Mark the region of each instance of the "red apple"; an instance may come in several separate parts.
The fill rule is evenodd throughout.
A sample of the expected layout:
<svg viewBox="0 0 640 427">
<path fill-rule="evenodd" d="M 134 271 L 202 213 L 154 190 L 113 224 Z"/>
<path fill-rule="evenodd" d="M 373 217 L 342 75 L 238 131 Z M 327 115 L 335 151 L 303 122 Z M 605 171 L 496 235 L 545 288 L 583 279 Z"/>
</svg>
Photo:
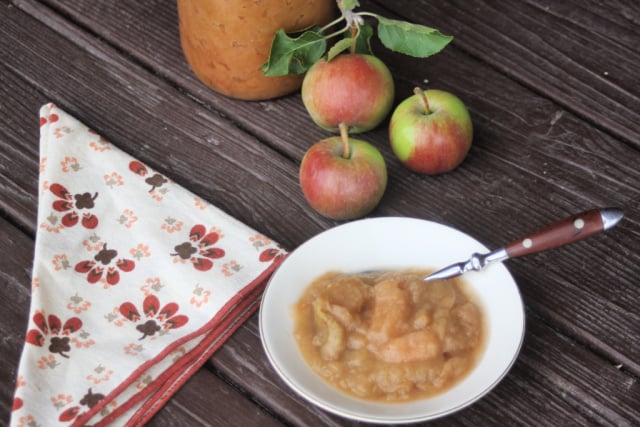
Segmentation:
<svg viewBox="0 0 640 427">
<path fill-rule="evenodd" d="M 348 137 L 346 125 L 341 125 L 341 136 L 330 137 L 315 144 L 305 153 L 300 166 L 300 184 L 306 199 L 313 209 L 326 217 L 337 220 L 348 220 L 364 216 L 375 208 L 383 196 L 387 182 L 387 171 L 383 157 L 375 147 L 364 141 Z"/>
<path fill-rule="evenodd" d="M 321 59 L 310 68 L 303 81 L 301 92 L 303 103 L 314 122 L 321 127 L 332 132 L 339 132 L 339 123 L 346 123 L 351 133 L 365 132 L 377 126 L 390 112 L 394 98 L 394 84 L 390 71 L 383 62 L 374 56 L 361 54 L 341 54 L 329 61 Z"/>
<path fill-rule="evenodd" d="M 471 146 L 473 135 L 472 123 L 468 110 L 460 99 L 448 92 L 437 90 L 431 90 L 423 91 L 416 87 L 414 95 L 402 101 L 394 111 L 390 120 L 389 131 L 390 140 L 393 151 L 403 164 L 413 171 L 426 174 L 437 174 L 450 171 L 457 167 L 465 158 Z"/>
</svg>

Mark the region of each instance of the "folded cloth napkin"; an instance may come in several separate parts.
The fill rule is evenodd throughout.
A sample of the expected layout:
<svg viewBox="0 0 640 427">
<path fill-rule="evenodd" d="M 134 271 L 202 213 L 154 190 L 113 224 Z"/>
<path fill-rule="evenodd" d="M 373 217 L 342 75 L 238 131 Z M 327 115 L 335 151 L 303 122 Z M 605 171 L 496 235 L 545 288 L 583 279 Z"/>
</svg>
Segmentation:
<svg viewBox="0 0 640 427">
<path fill-rule="evenodd" d="M 52 104 L 46 104 L 40 111 L 40 164 L 38 222 L 34 260 L 31 305 L 25 343 L 19 367 L 11 425 L 143 425 L 257 307 L 267 278 L 286 255 L 276 243 L 221 211 L 125 153 Z"/>
</svg>

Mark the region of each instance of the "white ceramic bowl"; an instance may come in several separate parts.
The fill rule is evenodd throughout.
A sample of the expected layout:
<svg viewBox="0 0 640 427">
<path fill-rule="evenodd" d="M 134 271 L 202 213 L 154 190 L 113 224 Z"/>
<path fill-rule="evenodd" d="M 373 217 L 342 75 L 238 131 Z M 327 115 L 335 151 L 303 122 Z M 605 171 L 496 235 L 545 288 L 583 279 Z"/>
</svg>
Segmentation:
<svg viewBox="0 0 640 427">
<path fill-rule="evenodd" d="M 465 275 L 465 280 L 482 306 L 487 321 L 488 333 L 485 351 L 474 370 L 464 379 L 450 390 L 434 397 L 407 403 L 390 403 L 370 402 L 349 396 L 330 386 L 310 369 L 301 356 L 293 336 L 292 306 L 297 302 L 303 291 L 314 279 L 329 271 L 358 272 L 370 270 L 419 268 L 434 269 L 468 259 L 473 252 L 488 252 L 487 248 L 466 234 L 447 226 L 425 220 L 394 217 L 368 219 L 346 223 L 319 234 L 303 244 L 291 253 L 272 277 L 263 296 L 260 315 L 260 328 L 263 345 L 270 362 L 281 377 L 289 386 L 307 400 L 330 412 L 356 420 L 378 423 L 408 423 L 432 419 L 450 414 L 469 405 L 486 394 L 505 376 L 518 355 L 524 335 L 524 312 L 522 300 L 516 284 L 507 269 L 501 264 L 490 265 L 480 272 L 470 272 Z"/>
</svg>

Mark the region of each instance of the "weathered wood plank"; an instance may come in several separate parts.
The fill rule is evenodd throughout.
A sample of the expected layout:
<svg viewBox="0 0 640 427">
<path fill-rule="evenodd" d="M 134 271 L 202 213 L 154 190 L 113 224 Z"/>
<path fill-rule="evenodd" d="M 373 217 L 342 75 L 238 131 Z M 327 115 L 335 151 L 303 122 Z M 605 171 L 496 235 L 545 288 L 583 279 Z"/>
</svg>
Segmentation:
<svg viewBox="0 0 640 427">
<path fill-rule="evenodd" d="M 640 100 L 638 89 L 640 84 L 635 65 L 640 59 L 640 53 L 637 48 L 638 26 L 629 25 L 640 18 L 640 6 L 610 1 L 606 7 L 592 8 L 580 2 L 562 2 L 561 6 L 550 6 L 545 2 L 495 2 L 478 0 L 473 2 L 463 1 L 424 2 L 416 9 L 415 2 L 401 1 L 381 1 L 389 8 L 400 12 L 411 9 L 414 13 L 411 19 L 440 28 L 444 32 L 456 35 L 455 44 L 514 79 L 542 94 L 597 126 L 637 147 L 640 135 L 638 127 Z M 627 21 L 624 26 L 607 25 L 610 19 L 619 20 L 623 17 Z M 636 46 L 629 46 L 629 41 L 634 39 Z M 571 15 L 564 14 L 570 8 Z"/>
<path fill-rule="evenodd" d="M 3 243 L 0 247 L 0 312 L 2 316 L 0 323 L 0 353 L 4 362 L 0 365 L 0 420 L 0 424 L 8 424 L 12 408 L 14 391 L 17 377 L 18 365 L 26 331 L 30 298 L 31 270 L 30 268 L 33 254 L 33 241 L 27 236 L 19 231 L 4 219 L 0 217 L 0 238 Z"/>
<path fill-rule="evenodd" d="M 640 320 L 633 307 L 639 291 L 634 284 L 637 273 L 627 257 L 611 255 L 635 252 L 639 233 L 637 220 L 640 176 L 634 170 L 640 159 L 636 150 L 583 123 L 573 115 L 539 98 L 531 96 L 501 75 L 490 75 L 492 83 L 478 92 L 468 91 L 465 98 L 471 106 L 476 129 L 475 146 L 460 173 L 467 175 L 461 180 L 442 178 L 443 182 L 434 181 L 447 206 L 443 219 L 470 233 L 490 246 L 497 247 L 566 214 L 596 206 L 618 205 L 625 209 L 627 218 L 610 234 L 579 243 L 568 251 L 562 249 L 508 262 L 530 305 L 569 332 L 575 334 L 615 360 L 638 372 L 640 343 L 629 342 L 625 337 L 636 335 L 632 326 Z M 438 86 L 456 92 L 473 84 L 477 76 L 466 76 L 464 70 L 475 65 L 469 58 L 457 57 L 455 61 L 446 61 L 447 52 L 430 64 L 433 75 L 455 76 L 436 79 Z M 418 85 L 422 76 L 415 61 L 407 60 L 397 73 Z M 413 204 L 418 199 L 428 206 L 430 194 L 420 193 L 412 198 Z M 611 319 L 610 328 L 597 318 L 604 315 Z M 609 330 L 619 326 L 625 331 L 610 341 L 618 332 Z M 611 305 L 611 310 L 604 310 L 603 305 Z"/>
<path fill-rule="evenodd" d="M 528 311 L 527 318 L 527 333 L 520 356 L 510 373 L 491 393 L 475 404 L 459 413 L 428 424 L 469 426 L 478 425 L 513 425 L 517 424 L 549 426 L 566 425 L 592 425 L 631 426 L 640 422 L 640 412 L 636 403 L 640 397 L 640 385 L 637 378 L 627 373 L 553 330 L 540 318 Z M 272 388 L 282 384 L 262 354 L 256 355 L 254 349 L 260 346 L 258 323 L 255 315 L 246 327 L 233 336 L 229 344 L 222 347 L 212 358 L 212 362 L 233 381 L 250 388 L 255 394 L 257 399 L 289 415 L 295 425 L 304 424 L 307 418 L 298 418 L 299 407 L 305 403 L 292 394 L 291 399 L 273 399 L 270 393 Z M 323 425 L 359 425 L 331 415 L 326 415 L 314 408 L 309 408 Z"/>
<path fill-rule="evenodd" d="M 38 151 L 38 140 L 37 127 L 21 121 L 15 118 L 33 116 L 40 106 L 34 104 L 32 99 L 21 99 L 20 102 L 1 102 L 0 107 L 0 132 L 2 149 L 0 151 L 0 191 L 2 202 L 2 212 L 26 230 L 30 230 L 35 236 L 35 230 L 37 198 L 38 168 L 33 169 L 33 160 L 39 158 Z M 29 93 L 33 91 L 33 87 L 17 77 L 1 63 L 0 68 L 0 95 L 3 100 L 8 100 L 16 97 L 18 93 Z"/>
<path fill-rule="evenodd" d="M 393 172 L 383 204 L 376 214 L 418 216 L 448 223 L 470 233 L 488 245 L 495 246 L 570 213 L 595 206 L 618 205 L 626 209 L 628 219 L 612 235 L 595 239 L 573 250 L 574 257 L 562 258 L 555 252 L 511 263 L 515 277 L 526 284 L 523 291 L 531 305 L 568 332 L 573 333 L 614 360 L 640 373 L 640 342 L 630 328 L 639 319 L 634 307 L 639 291 L 632 284 L 637 274 L 636 267 L 624 260 L 612 259 L 610 263 L 599 262 L 601 255 L 612 251 L 633 252 L 639 229 L 637 224 L 640 174 L 635 165 L 640 159 L 638 151 L 590 125 L 554 102 L 540 96 L 453 46 L 428 61 L 416 60 L 382 51 L 381 55 L 393 69 L 399 98 L 428 78 L 430 86 L 449 90 L 462 97 L 471 110 L 476 132 L 473 148 L 463 167 L 456 172 L 438 177 L 420 177 L 401 168 L 390 152 L 384 126 L 366 135 L 366 139 L 381 148 Z M 188 70 L 181 57 L 175 12 L 171 7 L 161 8 L 148 20 L 148 7 L 141 2 L 126 9 L 104 6 L 96 9 L 86 3 L 56 1 L 55 5 L 162 76 L 166 76 L 202 101 L 294 159 L 299 159 L 313 140 L 326 136 L 312 125 L 297 96 L 261 103 L 242 103 L 219 96 L 203 87 Z M 602 307 L 613 305 L 611 326 L 601 321 L 604 311 L 584 310 L 588 307 Z M 610 293 L 594 284 L 611 281 L 614 276 L 619 278 L 608 285 L 608 290 L 620 296 L 610 303 Z M 600 291 L 585 291 L 583 283 L 591 284 Z M 550 271 L 537 268 L 552 261 Z M 154 40 L 147 43 L 131 43 L 142 38 Z M 54 24 L 58 31 L 67 32 L 60 24 Z M 414 19 L 430 23 L 419 15 Z"/>
<path fill-rule="evenodd" d="M 315 126 L 301 106 L 300 98 L 295 95 L 265 102 L 251 102 L 239 103 L 235 100 L 222 96 L 218 96 L 200 82 L 190 69 L 182 53 L 179 37 L 177 11 L 174 3 L 167 4 L 162 7 L 154 7 L 144 2 L 134 2 L 125 8 L 105 3 L 96 8 L 84 2 L 55 1 L 47 1 L 53 8 L 71 16 L 73 20 L 104 38 L 118 49 L 125 51 L 142 64 L 160 75 L 168 78 L 178 86 L 190 93 L 207 108 L 225 116 L 260 139 L 263 143 L 275 146 L 284 153 L 299 159 L 311 143 L 326 137 L 327 133 Z M 20 0 L 16 3 L 45 22 L 49 19 L 46 12 L 34 6 L 32 0 Z M 67 34 L 64 24 L 57 21 L 49 24 L 62 34 Z M 73 33 L 77 40 L 84 40 L 86 35 Z M 149 7 L 153 8 L 153 17 L 149 20 Z M 132 42 L 135 40 L 147 40 L 143 43 Z"/>
<path fill-rule="evenodd" d="M 193 426 L 245 426 L 256 425 L 268 427 L 284 425 L 220 378 L 205 369 L 201 369 L 193 376 L 189 380 L 150 421 L 147 425 L 151 427 L 172 427 L 184 425 Z"/>
<path fill-rule="evenodd" d="M 3 83 L 30 82 L 31 90 L 20 93 L 34 93 L 32 99 L 17 98 L 9 89 L 6 111 L 25 111 L 26 115 L 11 114 L 6 120 L 16 129 L 29 129 L 28 139 L 14 138 L 9 130 L 2 134 L 2 148 L 32 143 L 37 140 L 37 126 L 30 116 L 31 105 L 36 107 L 53 95 L 71 105 L 81 105 L 71 112 L 93 126 L 98 122 L 99 129 L 110 133 L 106 136 L 116 143 L 153 161 L 157 168 L 170 175 L 170 167 L 164 166 L 163 155 L 171 153 L 170 146 L 159 141 L 157 153 L 149 154 L 151 148 L 136 145 L 144 138 L 131 141 L 129 134 L 135 132 L 132 125 L 150 130 L 141 134 L 165 138 L 183 138 L 182 142 L 189 148 L 198 147 L 203 134 L 185 132 L 169 121 L 168 129 L 156 128 L 155 114 L 165 111 L 148 102 L 151 98 L 160 103 L 171 101 L 207 124 L 187 119 L 181 115 L 171 116 L 178 123 L 185 123 L 201 131 L 210 127 L 213 120 L 205 108 L 192 106 L 168 85 L 162 84 L 152 77 L 144 76 L 154 84 L 145 84 L 135 77 L 135 73 L 146 72 L 129 63 L 127 72 L 112 50 L 70 25 L 70 29 L 84 36 L 81 43 L 88 43 L 82 48 L 87 52 L 70 55 L 72 62 L 53 68 L 60 73 L 73 73 L 76 85 L 73 89 L 66 82 L 56 81 L 46 85 L 38 82 L 54 74 L 30 68 L 55 63 L 53 55 L 47 55 L 47 46 L 60 43 L 71 44 L 68 40 L 42 28 L 19 14 L 11 17 L 19 23 L 13 27 L 3 19 L 2 34 L 6 39 L 0 51 L 24 55 L 22 58 L 6 58 L 7 73 L 2 72 Z M 526 194 L 526 189 L 531 187 L 518 181 L 518 174 L 522 168 L 517 156 L 522 145 L 509 148 L 514 152 L 504 157 L 499 150 L 521 136 L 517 133 L 503 141 L 498 134 L 499 146 L 494 148 L 487 143 L 493 136 L 491 125 L 502 126 L 501 130 L 510 128 L 505 116 L 511 104 L 501 108 L 494 107 L 490 112 L 502 113 L 497 121 L 487 112 L 482 121 L 480 141 L 485 141 L 470 156 L 470 166 L 452 175 L 433 179 L 424 179 L 395 168 L 400 178 L 392 184 L 395 189 L 380 210 L 382 214 L 416 214 L 423 217 L 428 215 L 456 225 L 482 235 L 487 243 L 501 243 L 499 233 L 509 225 L 515 225 L 514 232 L 527 231 L 531 222 L 541 223 L 563 209 L 558 208 L 552 213 L 539 208 L 527 213 L 521 219 L 513 217 L 514 207 L 527 207 L 527 203 L 533 204 L 540 195 L 551 195 L 561 207 L 580 205 L 583 200 L 593 201 L 598 197 L 608 200 L 605 196 L 561 187 L 565 181 L 559 179 L 552 187 L 544 183 L 544 174 L 525 173 L 525 177 L 540 178 L 540 191 L 535 194 Z M 614 424 L 618 421 L 637 419 L 637 410 L 631 405 L 638 399 L 635 379 L 589 352 L 587 348 L 554 333 L 552 329 L 535 324 L 527 338 L 534 344 L 526 344 L 521 358 L 510 376 L 486 399 L 458 416 L 442 421 L 469 425 L 471 419 L 503 421 L 497 414 L 507 413 L 506 420 L 521 421 L 522 414 L 538 414 L 552 408 L 551 413 L 566 421 L 579 420 Z M 280 386 L 262 355 L 253 356 L 258 345 L 255 316 L 213 359 L 213 364 L 239 385 L 258 394 L 260 400 L 285 411 L 289 405 L 302 408 L 305 404 Z M 555 258 L 536 258 L 536 265 L 529 271 L 519 264 L 514 264 L 514 271 L 519 281 L 528 278 L 529 282 L 526 298 L 528 304 L 534 304 L 548 318 L 557 314 L 569 317 L 580 307 L 575 307 L 574 296 L 561 290 L 559 296 L 551 288 L 562 279 L 575 291 L 580 291 L 580 284 L 593 279 L 590 274 L 579 272 L 573 279 L 574 271 L 565 267 L 580 268 L 586 254 L 590 259 L 593 254 L 593 247 L 589 245 L 574 253 L 576 258 L 561 262 L 562 272 L 547 277 L 536 268 L 555 262 Z M 598 253 L 605 254 L 621 247 L 628 252 L 628 261 L 618 261 L 622 269 L 621 277 L 630 282 L 638 268 L 632 265 L 637 254 L 632 251 L 637 234 L 637 222 L 630 221 L 622 237 L 609 237 L 595 245 Z M 541 348 L 557 348 L 568 354 L 567 369 L 557 367 L 545 358 Z M 303 409 L 291 416 L 291 420 L 302 420 L 309 423 L 327 420 L 325 414 L 317 413 L 305 417 Z M 470 194 L 468 184 L 481 184 L 497 201 L 481 201 L 487 196 Z M 16 211 L 16 219 L 33 214 L 33 219 L 25 222 L 26 228 L 33 230 L 35 200 L 30 207 L 27 199 L 24 211 Z M 565 178 L 572 187 L 591 173 L 583 172 L 570 171 Z M 17 156 L 19 168 L 37 170 L 37 157 L 29 156 L 23 161 Z M 276 172 L 284 170 L 286 176 L 294 174 L 295 167 L 283 159 L 279 165 L 274 161 L 271 165 L 277 167 Z M 624 293 L 620 298 L 611 300 L 614 304 L 623 304 L 623 318 L 628 319 L 627 305 L 634 301 Z M 611 396 L 610 400 L 604 399 L 600 407 L 595 400 L 583 394 L 581 389 L 596 389 L 595 395 Z M 598 297 L 589 294 L 598 289 L 591 286 L 589 290 L 576 294 L 579 301 L 595 302 Z M 519 399 L 507 408 L 499 409 L 500 402 L 511 402 L 510 396 L 527 392 L 531 399 Z M 292 232 L 291 242 L 300 242 L 314 231 L 299 229 Z M 557 163 L 550 154 L 533 158 L 549 158 L 554 173 L 561 173 L 563 163 Z M 603 372 L 611 383 L 592 382 L 591 372 Z M 601 188 L 630 189 L 632 181 L 622 181 L 617 188 L 612 180 Z M 270 380 L 257 383 L 254 376 L 246 374 L 262 369 Z M 613 156 L 627 156 L 634 160 L 633 151 L 617 151 L 612 143 L 605 149 L 613 148 Z M 36 40 L 27 36 L 33 31 L 44 36 L 41 47 L 31 46 Z M 261 224 L 261 220 L 283 222 L 287 220 L 263 215 L 253 219 L 255 224 Z M 491 213 L 501 214 L 499 226 L 487 216 L 478 215 L 480 209 L 482 214 Z M 14 182 L 15 177 L 8 171 L 2 173 L 2 183 Z M 556 307 L 548 313 L 543 310 L 545 298 L 555 303 Z M 133 106 L 128 99 L 134 93 L 142 100 L 138 107 Z M 304 204 L 293 190 L 295 186 L 287 184 L 295 203 Z M 253 335 L 254 344 L 249 345 L 249 356 L 245 351 L 248 332 Z M 93 78 L 106 78 L 108 83 L 92 87 Z M 127 122 L 126 112 L 140 115 L 136 122 Z M 195 166 L 203 162 L 181 158 L 175 162 L 190 162 Z M 96 103 L 109 103 L 111 110 L 95 107 Z M 56 20 L 54 28 L 61 30 L 59 17 L 53 15 L 51 19 Z M 603 270 L 602 279 L 612 277 L 612 270 Z M 554 396 L 568 393 L 570 403 Z M 35 185 L 31 177 L 18 184 Z M 11 190 L 4 191 L 2 201 L 11 196 Z M 595 155 L 601 155 L 607 150 L 596 147 Z M 274 119 L 265 111 L 262 115 L 263 120 Z M 245 208 L 256 205 L 250 200 L 245 200 Z M 231 127 L 222 119 L 221 125 L 226 131 Z M 312 227 L 320 227 L 330 223 L 321 221 Z M 382 141 L 382 132 L 375 134 L 376 140 Z M 259 179 L 253 176 L 249 182 L 259 184 Z M 626 200 L 623 195 L 615 194 L 616 200 Z M 585 331 L 577 330 L 576 335 L 583 338 Z M 293 151 L 300 152 L 304 144 L 299 144 Z M 96 110 L 113 116 L 103 118 Z M 208 195 L 216 196 L 214 191 L 204 189 Z M 452 67 L 454 76 L 460 77 L 458 70 Z M 185 169 L 175 168 L 177 174 L 183 174 Z M 566 328 L 575 323 L 571 321 L 561 325 Z M 78 72 L 77 63 L 87 68 Z M 525 151 L 526 155 L 536 154 L 536 150 Z M 603 309 L 596 311 L 595 316 L 607 312 Z M 134 88 L 126 88 L 123 82 L 129 82 Z M 598 264 L 596 270 L 611 267 Z M 125 109 L 114 108 L 121 103 L 125 104 Z M 578 325 L 592 326 L 589 320 Z M 273 176 L 265 167 L 265 177 Z M 424 194 L 413 198 L 413 191 Z M 445 201 L 434 200 L 438 196 L 445 197 Z M 529 382 L 534 380 L 534 389 L 529 388 Z M 551 417 L 544 422 L 554 425 Z M 500 88 L 496 85 L 491 90 L 498 92 Z M 81 96 L 87 96 L 90 100 L 80 100 Z M 604 285 L 601 290 L 603 294 L 608 290 Z M 618 401 L 622 402 L 620 409 L 616 409 Z M 453 62 L 461 57 L 446 59 Z M 198 156 L 206 151 L 196 150 Z M 620 331 L 614 331 L 614 335 L 621 336 Z M 548 279 L 549 284 L 538 283 Z M 297 223 L 305 219 L 296 217 Z M 225 350 L 232 354 L 225 357 Z M 480 111 L 481 103 L 474 111 Z M 296 111 L 302 115 L 299 105 Z M 498 392 L 507 386 L 506 392 Z M 343 422 L 335 418 L 335 424 Z M 514 91 L 512 84 L 508 93 Z M 525 191 L 524 200 L 519 199 Z M 300 215 L 306 214 L 302 208 Z M 228 155 L 237 153 L 231 150 Z M 145 124 L 150 121 L 154 126 Z"/>
<path fill-rule="evenodd" d="M 100 134 L 126 151 L 235 217 L 269 236 L 282 236 L 279 243 L 290 248 L 300 243 L 300 236 L 319 231 L 329 223 L 312 212 L 301 198 L 290 199 L 290 194 L 298 193 L 297 170 L 293 164 L 217 114 L 212 114 L 159 78 L 148 79 L 151 74 L 121 59 L 116 51 L 102 44 L 87 48 L 94 56 L 88 56 L 87 52 L 67 40 L 68 56 L 62 58 L 47 46 L 65 42 L 64 38 L 52 32 L 43 39 L 38 33 L 37 20 L 17 21 L 15 10 L 5 15 L 3 32 L 8 36 L 1 49 L 8 54 L 4 63 L 7 70 L 2 76 L 9 88 L 18 79 L 34 85 L 30 92 L 36 92 L 36 104 L 53 101 L 83 122 L 89 124 Z M 8 172 L 0 191 L 7 191 L 5 201 L 12 197 L 12 188 L 34 188 L 36 177 L 33 173 L 19 174 Z M 23 125 L 27 138 L 18 140 L 18 144 L 33 147 L 38 145 L 37 117 Z M 110 55 L 112 63 L 103 62 L 98 58 Z M 115 88 L 116 97 L 101 97 L 102 93 L 112 95 Z"/>
<path fill-rule="evenodd" d="M 544 13 L 550 14 L 579 27 L 581 31 L 592 32 L 609 39 L 616 44 L 622 45 L 633 51 L 638 52 L 638 39 L 640 35 L 640 5 L 635 0 L 617 0 L 613 2 L 603 2 L 598 0 L 570 1 L 557 2 L 546 0 L 525 0 L 530 4 L 544 11 Z"/>
</svg>

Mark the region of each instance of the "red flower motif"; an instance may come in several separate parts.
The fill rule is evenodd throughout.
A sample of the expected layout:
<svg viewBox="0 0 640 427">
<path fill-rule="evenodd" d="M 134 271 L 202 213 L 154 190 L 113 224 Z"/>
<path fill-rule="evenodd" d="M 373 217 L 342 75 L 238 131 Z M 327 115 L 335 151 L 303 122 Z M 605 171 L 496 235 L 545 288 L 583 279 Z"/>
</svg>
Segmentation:
<svg viewBox="0 0 640 427">
<path fill-rule="evenodd" d="M 283 256 L 283 255 L 279 249 L 275 248 L 268 248 L 261 252 L 259 256 L 259 261 L 262 262 L 267 262 Z"/>
<path fill-rule="evenodd" d="M 51 335 L 48 348 L 51 353 L 56 353 L 66 358 L 70 357 L 66 353 L 71 350 L 69 335 L 79 330 L 82 326 L 82 321 L 76 317 L 72 317 L 62 324 L 60 318 L 55 315 L 50 315 L 47 317 L 41 312 L 36 312 L 32 318 L 37 328 L 28 330 L 26 337 L 26 342 L 40 347 L 44 346 L 47 340 L 47 336 Z"/>
<path fill-rule="evenodd" d="M 61 413 L 59 417 L 59 421 L 64 422 L 68 422 L 72 421 L 77 418 L 80 413 L 82 407 L 78 406 L 74 406 L 72 407 L 67 409 Z"/>
<path fill-rule="evenodd" d="M 163 329 L 176 329 L 186 324 L 189 319 L 187 315 L 176 315 L 179 309 L 178 303 L 173 302 L 169 303 L 161 308 L 159 300 L 155 295 L 149 295 L 143 300 L 142 312 L 149 320 L 136 326 L 136 329 L 143 334 L 140 340 L 153 335 Z M 126 302 L 120 305 L 119 311 L 122 315 L 129 320 L 136 323 L 142 321 L 142 316 L 134 304 L 130 302 Z"/>
<path fill-rule="evenodd" d="M 87 273 L 87 281 L 92 284 L 101 280 L 106 268 L 106 282 L 110 285 L 116 285 L 120 280 L 120 274 L 119 270 L 125 272 L 131 272 L 135 267 L 135 263 L 133 260 L 121 258 L 116 260 L 118 253 L 116 250 L 107 248 L 106 242 L 100 251 L 96 255 L 93 260 L 87 260 L 77 263 L 74 270 L 80 273 Z M 115 265 L 110 265 L 115 258 Z"/>
<path fill-rule="evenodd" d="M 79 222 L 79 214 L 76 210 L 87 209 L 91 209 L 95 206 L 94 202 L 98 195 L 98 192 L 93 195 L 87 192 L 73 195 L 63 186 L 57 183 L 50 185 L 50 191 L 60 199 L 55 201 L 52 204 L 53 209 L 59 212 L 66 212 L 61 221 L 65 227 L 73 227 Z M 87 212 L 82 214 L 81 224 L 88 229 L 93 229 L 97 227 L 98 223 L 98 218 L 92 213 Z"/>
<path fill-rule="evenodd" d="M 85 414 L 85 412 L 81 412 L 82 410 L 82 406 L 86 406 L 89 410 L 90 409 L 106 397 L 100 393 L 93 393 L 90 387 L 86 395 L 81 399 L 79 403 L 81 406 L 76 405 L 69 408 L 63 411 L 60 415 L 58 420 L 62 422 L 69 422 L 74 420 L 80 416 Z"/>
<path fill-rule="evenodd" d="M 156 188 L 160 188 L 164 184 L 169 181 L 163 176 L 161 174 L 155 173 L 154 175 L 145 179 L 145 183 L 152 187 L 149 191 L 151 194 Z M 149 172 L 145 165 L 138 161 L 131 161 L 129 164 L 129 169 L 134 173 L 140 176 L 145 177 L 149 174 Z"/>
<path fill-rule="evenodd" d="M 24 404 L 23 400 L 19 397 L 15 397 L 13 402 L 12 411 L 16 411 L 22 408 Z"/>
<path fill-rule="evenodd" d="M 206 233 L 206 229 L 204 225 L 199 224 L 192 227 L 189 236 L 189 241 L 183 243 L 174 247 L 175 253 L 170 256 L 178 256 L 182 259 L 191 261 L 195 268 L 200 271 L 207 271 L 213 267 L 213 263 L 211 259 L 221 258 L 225 255 L 225 251 L 220 248 L 211 247 L 220 239 L 218 233 L 214 232 Z"/>
<path fill-rule="evenodd" d="M 59 120 L 59 116 L 57 114 L 53 113 L 46 117 L 45 116 L 41 116 L 39 120 L 40 126 L 42 126 L 48 122 L 53 123 L 58 121 Z"/>
</svg>

